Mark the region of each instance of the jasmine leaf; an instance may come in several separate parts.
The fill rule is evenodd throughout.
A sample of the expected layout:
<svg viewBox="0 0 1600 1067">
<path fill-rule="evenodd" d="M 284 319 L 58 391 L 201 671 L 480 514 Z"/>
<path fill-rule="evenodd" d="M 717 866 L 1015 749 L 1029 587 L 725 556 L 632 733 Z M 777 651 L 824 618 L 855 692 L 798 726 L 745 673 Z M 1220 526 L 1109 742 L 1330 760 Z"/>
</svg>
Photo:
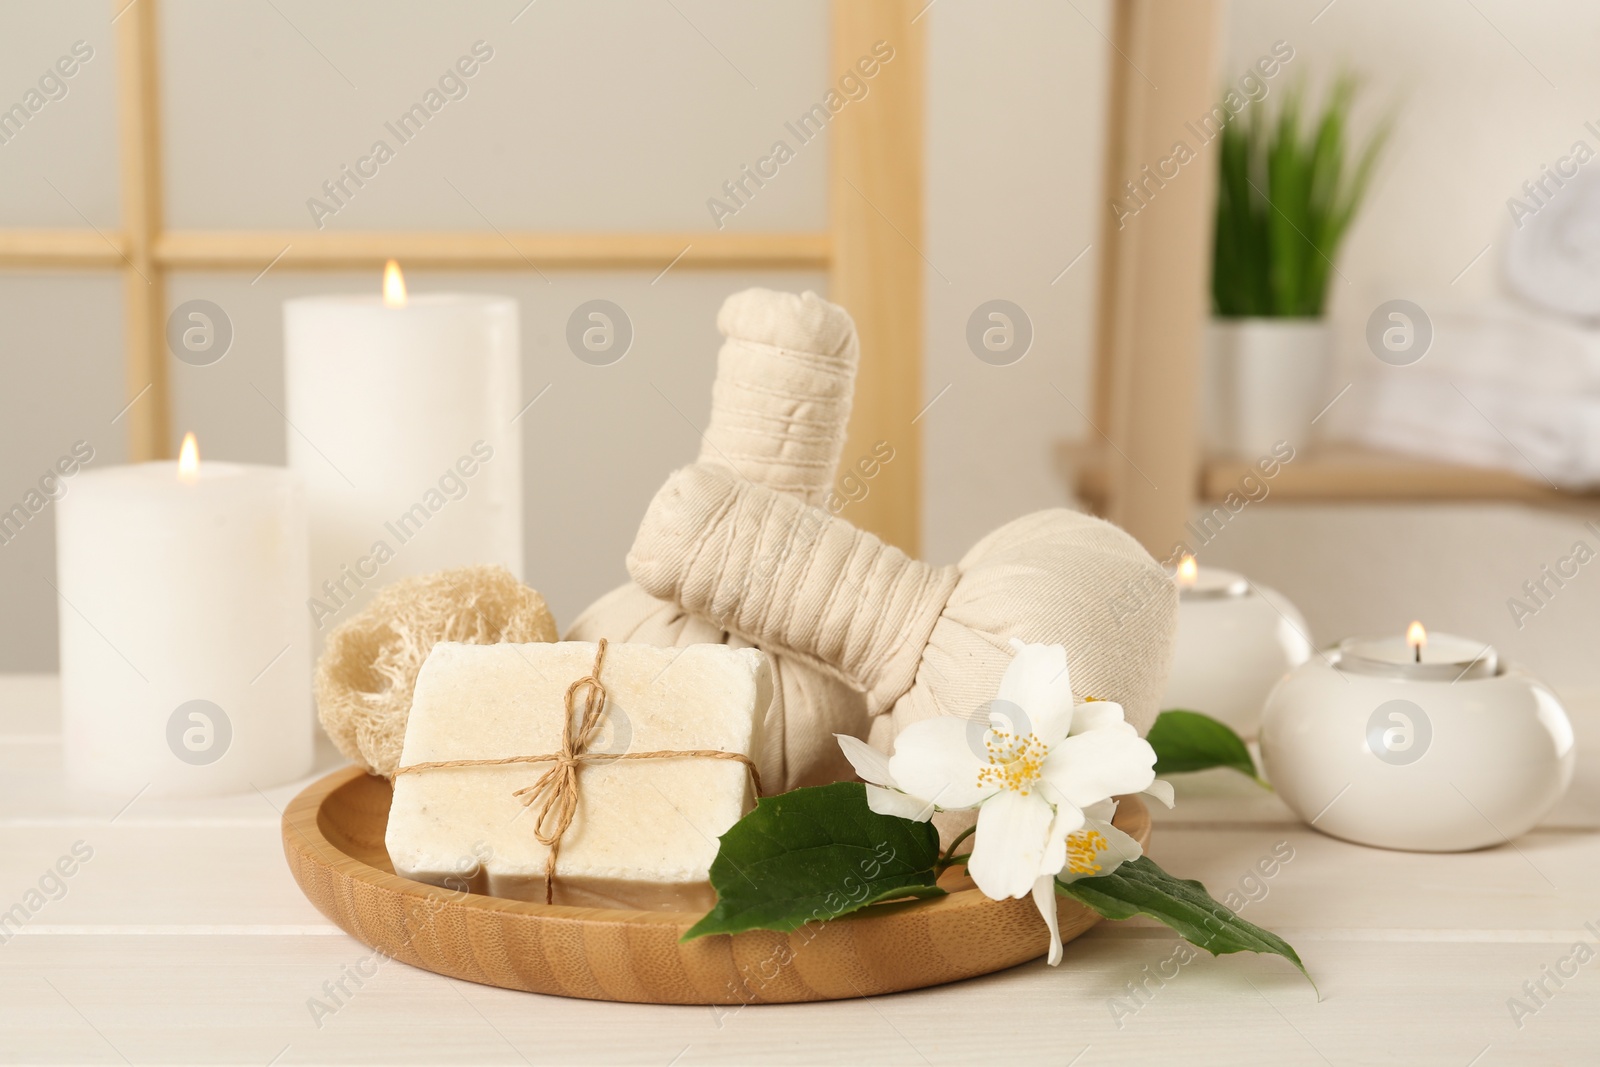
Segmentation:
<svg viewBox="0 0 1600 1067">
<path fill-rule="evenodd" d="M 831 919 L 884 900 L 943 895 L 936 885 L 939 836 L 933 825 L 871 812 L 861 783 L 838 783 L 801 789 L 759 800 L 756 808 L 723 834 L 709 876 L 718 896 L 717 906 L 683 935 L 685 941 L 707 935 L 757 929 L 792 931 L 810 922 Z"/>
<path fill-rule="evenodd" d="M 1161 712 L 1146 738 L 1158 756 L 1154 771 L 1158 776 L 1203 770 L 1215 767 L 1228 767 L 1248 776 L 1265 788 L 1272 788 L 1257 773 L 1249 750 L 1238 734 L 1225 724 L 1211 717 L 1195 711 L 1176 709 Z"/>
<path fill-rule="evenodd" d="M 1058 892 L 1089 907 L 1107 919 L 1124 920 L 1142 913 L 1172 928 L 1185 939 L 1215 955 L 1244 951 L 1278 954 L 1293 963 L 1309 981 L 1309 973 L 1293 948 L 1280 937 L 1243 919 L 1222 904 L 1214 900 L 1199 881 L 1174 878 L 1146 856 L 1121 864 L 1112 874 L 1056 883 Z"/>
</svg>

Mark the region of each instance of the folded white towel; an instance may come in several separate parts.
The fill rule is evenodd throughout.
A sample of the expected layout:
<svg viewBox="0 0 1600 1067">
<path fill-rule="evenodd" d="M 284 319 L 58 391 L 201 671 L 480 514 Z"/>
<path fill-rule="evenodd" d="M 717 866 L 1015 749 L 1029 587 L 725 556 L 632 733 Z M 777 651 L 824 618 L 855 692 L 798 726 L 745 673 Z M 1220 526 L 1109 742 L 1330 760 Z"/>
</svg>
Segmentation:
<svg viewBox="0 0 1600 1067">
<path fill-rule="evenodd" d="M 1537 481 L 1548 480 L 1559 487 L 1580 490 L 1600 487 L 1600 397 L 1518 386 L 1503 382 L 1453 381 L 1446 375 L 1423 371 L 1405 375 L 1385 375 L 1374 391 L 1366 422 L 1358 433 L 1362 442 L 1376 448 L 1452 463 L 1506 469 Z"/>
<path fill-rule="evenodd" d="M 1415 367 L 1419 370 L 1448 373 L 1453 379 L 1504 382 L 1563 391 L 1591 391 L 1600 396 L 1600 329 L 1529 310 L 1504 300 L 1491 299 L 1468 304 L 1441 307 L 1428 305 L 1435 336 L 1429 352 Z"/>
<path fill-rule="evenodd" d="M 1600 487 L 1600 330 L 1526 311 L 1501 300 L 1434 311 L 1435 344 L 1422 361 L 1408 366 L 1374 368 L 1369 379 L 1364 417 L 1355 434 L 1362 443 L 1384 450 L 1452 463 L 1508 469 L 1534 480 L 1576 490 Z"/>
<path fill-rule="evenodd" d="M 1590 320 L 1600 319 L 1600 170 L 1588 167 L 1549 192 L 1545 200 L 1532 215 L 1522 216 L 1510 233 L 1503 278 L 1514 293 L 1541 308 Z"/>
</svg>

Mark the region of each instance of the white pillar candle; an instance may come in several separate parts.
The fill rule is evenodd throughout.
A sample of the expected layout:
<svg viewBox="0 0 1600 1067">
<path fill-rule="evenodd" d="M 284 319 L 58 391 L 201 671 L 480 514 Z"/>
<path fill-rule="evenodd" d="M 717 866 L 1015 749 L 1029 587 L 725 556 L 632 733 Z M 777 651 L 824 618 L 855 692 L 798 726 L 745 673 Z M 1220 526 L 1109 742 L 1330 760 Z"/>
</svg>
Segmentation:
<svg viewBox="0 0 1600 1067">
<path fill-rule="evenodd" d="M 314 755 L 310 711 L 310 632 L 302 597 L 307 572 L 305 494 L 293 474 L 281 468 L 205 462 L 196 469 L 168 461 L 84 471 L 57 505 L 57 577 L 65 766 L 69 783 L 76 789 L 120 795 L 210 795 L 270 787 L 308 774 Z M 192 436 L 185 444 L 186 460 L 192 457 Z"/>
<path fill-rule="evenodd" d="M 311 526 L 311 584 L 306 606 L 318 639 L 381 586 L 400 577 L 468 564 L 499 564 L 521 577 L 522 531 L 519 337 L 518 306 L 511 298 L 470 294 L 407 294 L 392 263 L 384 294 L 298 298 L 285 303 L 285 383 L 289 466 L 306 480 Z"/>
</svg>

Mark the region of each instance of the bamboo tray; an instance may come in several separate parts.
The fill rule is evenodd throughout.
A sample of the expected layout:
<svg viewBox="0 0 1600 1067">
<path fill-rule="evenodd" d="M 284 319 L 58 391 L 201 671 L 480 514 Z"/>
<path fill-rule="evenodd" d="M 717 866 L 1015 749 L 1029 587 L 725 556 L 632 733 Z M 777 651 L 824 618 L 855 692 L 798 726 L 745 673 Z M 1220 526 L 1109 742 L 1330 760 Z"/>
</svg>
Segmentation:
<svg viewBox="0 0 1600 1067">
<path fill-rule="evenodd" d="M 451 891 L 395 876 L 383 843 L 392 792 L 389 782 L 352 767 L 332 773 L 309 786 L 290 803 L 283 817 L 284 854 L 301 889 L 320 911 L 356 939 L 394 959 L 450 977 L 517 990 L 591 999 L 670 1004 L 787 1003 L 871 996 L 942 984 L 1013 967 L 1045 954 L 1048 935 L 1031 899 L 989 901 L 955 870 L 946 877 L 950 895 L 918 904 L 887 904 L 791 933 L 757 931 L 677 941 L 699 915 L 552 906 Z M 1074 901 L 1057 898 L 1062 940 L 1072 940 L 1097 923 L 1099 916 Z M 1149 813 L 1137 797 L 1124 797 L 1114 823 L 1144 845 L 1150 834 Z"/>
</svg>

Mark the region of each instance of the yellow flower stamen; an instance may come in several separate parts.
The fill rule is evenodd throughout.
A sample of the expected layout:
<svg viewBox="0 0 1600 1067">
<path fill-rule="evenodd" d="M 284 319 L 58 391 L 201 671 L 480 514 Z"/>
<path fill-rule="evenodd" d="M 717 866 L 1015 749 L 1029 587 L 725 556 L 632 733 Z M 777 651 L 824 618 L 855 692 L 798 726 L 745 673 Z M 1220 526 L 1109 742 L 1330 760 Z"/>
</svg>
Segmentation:
<svg viewBox="0 0 1600 1067">
<path fill-rule="evenodd" d="M 978 785 L 993 785 L 1028 795 L 1030 788 L 1039 778 L 1044 760 L 1048 753 L 1047 747 L 1032 733 L 1022 737 L 1005 730 L 990 730 L 985 740 L 986 754 L 990 765 L 980 768 L 978 775 Z"/>
<path fill-rule="evenodd" d="M 1099 854 L 1107 849 L 1108 843 L 1102 834 L 1096 830 L 1080 831 L 1069 834 L 1066 842 L 1067 854 L 1067 867 L 1072 873 L 1082 875 L 1092 875 L 1100 872 L 1102 866 L 1098 861 Z"/>
</svg>

